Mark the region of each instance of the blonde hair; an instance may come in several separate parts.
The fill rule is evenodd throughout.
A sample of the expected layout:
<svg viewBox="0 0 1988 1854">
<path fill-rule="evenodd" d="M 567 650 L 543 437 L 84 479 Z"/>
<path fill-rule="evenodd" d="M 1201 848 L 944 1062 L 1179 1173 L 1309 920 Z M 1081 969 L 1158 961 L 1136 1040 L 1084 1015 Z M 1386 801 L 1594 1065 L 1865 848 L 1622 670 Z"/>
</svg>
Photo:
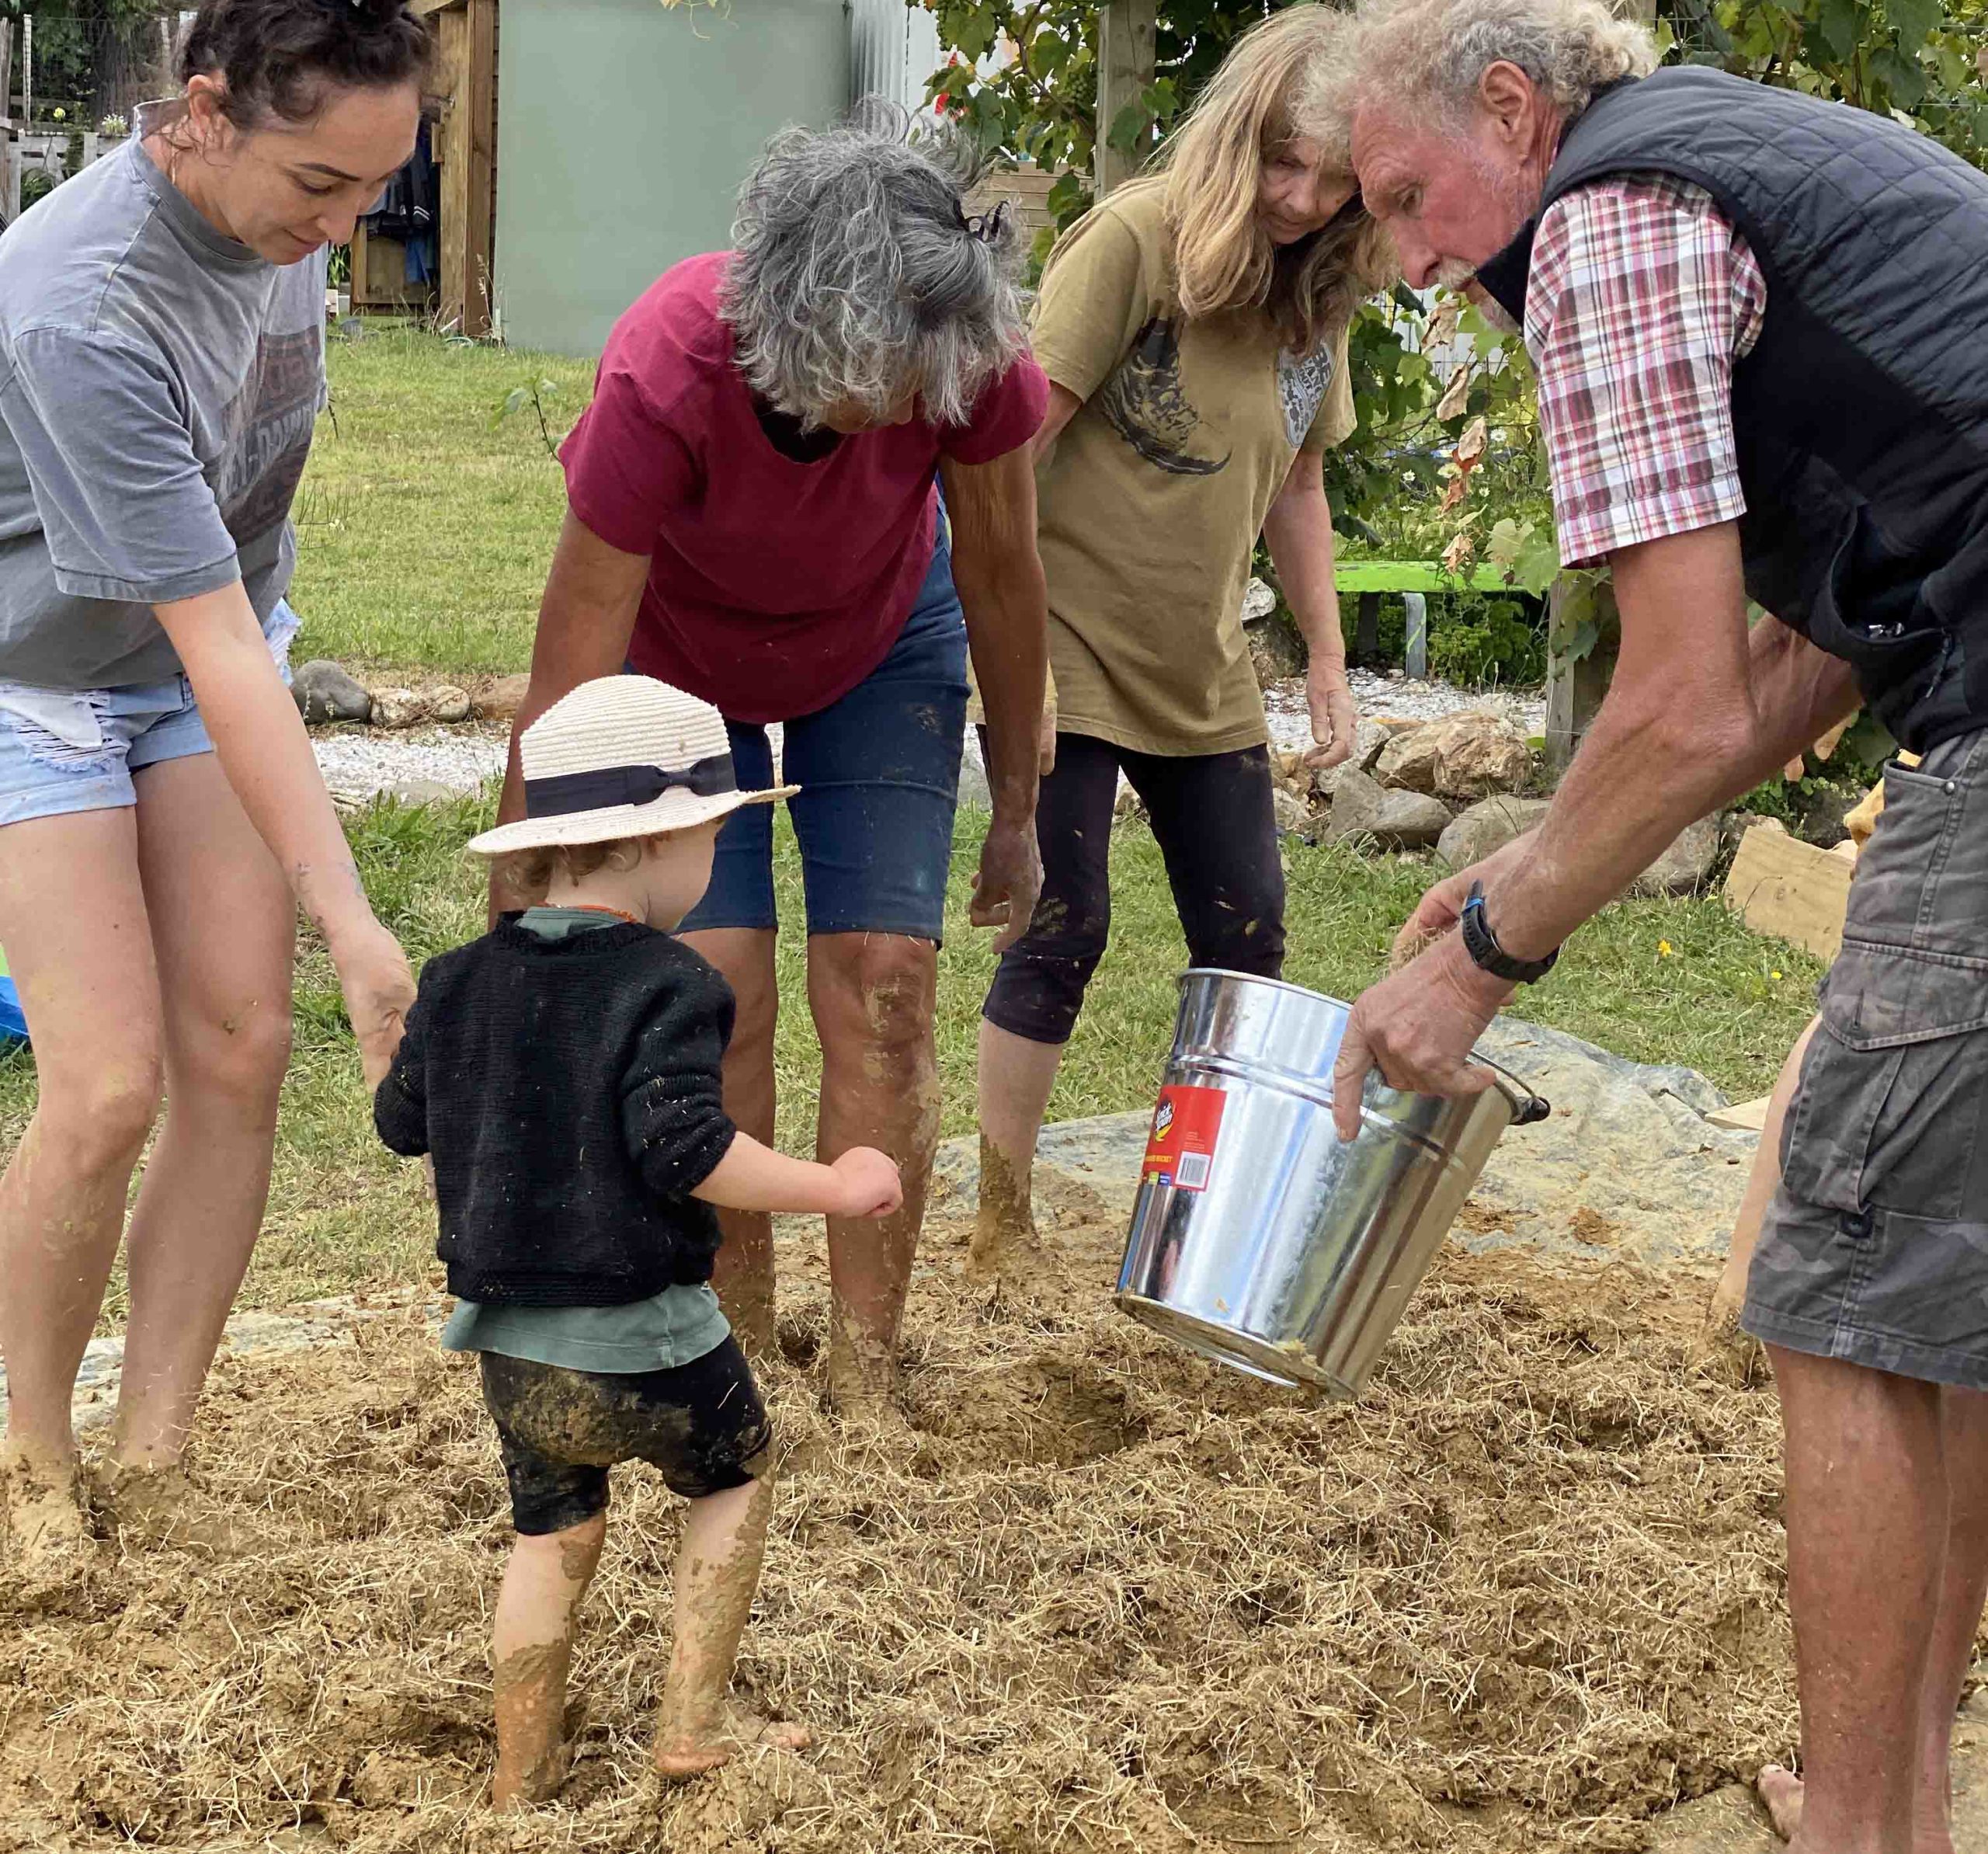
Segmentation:
<svg viewBox="0 0 1988 1854">
<path fill-rule="evenodd" d="M 1237 43 L 1158 158 L 1167 181 L 1165 208 L 1180 308 L 1190 318 L 1253 306 L 1266 308 L 1299 354 L 1315 352 L 1349 321 L 1360 303 L 1391 281 L 1394 258 L 1385 237 L 1355 198 L 1326 228 L 1297 246 L 1280 252 L 1259 221 L 1262 167 L 1273 151 L 1301 135 L 1321 142 L 1326 162 L 1350 174 L 1349 121 L 1319 106 L 1332 90 L 1319 81 L 1321 71 L 1338 57 L 1351 23 L 1345 12 L 1322 4 L 1295 5 L 1252 28 Z"/>
<path fill-rule="evenodd" d="M 1651 34 L 1639 23 L 1617 17 L 1601 0 L 1363 0 L 1358 9 L 1357 99 L 1398 110 L 1430 103 L 1453 121 L 1467 120 L 1477 107 L 1480 80 L 1490 65 L 1506 61 L 1521 69 L 1553 108 L 1569 119 L 1584 111 L 1597 92 L 1616 81 L 1649 75 L 1658 62 Z M 1329 85 L 1315 88 L 1311 102 L 1322 113 L 1344 120 L 1343 92 Z"/>
<path fill-rule="evenodd" d="M 555 875 L 563 875 L 569 883 L 579 882 L 606 867 L 624 872 L 638 866 L 647 852 L 648 838 L 630 838 L 593 843 L 540 846 L 516 851 L 495 859 L 493 875 L 495 886 L 525 906 L 535 906 L 544 900 Z"/>
</svg>

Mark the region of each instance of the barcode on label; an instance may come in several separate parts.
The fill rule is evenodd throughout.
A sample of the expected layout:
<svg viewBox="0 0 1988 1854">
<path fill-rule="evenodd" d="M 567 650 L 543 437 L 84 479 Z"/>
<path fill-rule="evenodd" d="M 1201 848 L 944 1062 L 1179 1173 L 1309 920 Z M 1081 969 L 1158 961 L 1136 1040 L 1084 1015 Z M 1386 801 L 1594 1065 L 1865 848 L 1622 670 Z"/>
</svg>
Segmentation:
<svg viewBox="0 0 1988 1854">
<path fill-rule="evenodd" d="M 1197 1191 L 1205 1189 L 1208 1184 L 1211 1167 L 1211 1155 L 1196 1153 L 1187 1153 L 1181 1154 L 1177 1162 L 1176 1181 L 1177 1188 L 1185 1190 Z"/>
</svg>

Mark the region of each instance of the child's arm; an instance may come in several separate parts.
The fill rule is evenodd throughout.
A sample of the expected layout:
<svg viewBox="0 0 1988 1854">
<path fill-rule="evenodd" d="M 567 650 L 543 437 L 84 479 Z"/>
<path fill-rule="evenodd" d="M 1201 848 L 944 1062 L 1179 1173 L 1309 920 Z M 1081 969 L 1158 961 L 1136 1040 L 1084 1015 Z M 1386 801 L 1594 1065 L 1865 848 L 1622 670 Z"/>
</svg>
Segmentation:
<svg viewBox="0 0 1988 1854">
<path fill-rule="evenodd" d="M 808 1162 L 781 1154 L 743 1132 L 736 1132 L 722 1159 L 690 1195 L 720 1207 L 745 1211 L 809 1212 L 852 1217 L 883 1217 L 896 1211 L 902 1203 L 902 1183 L 895 1164 L 883 1153 L 868 1148 L 853 1148 L 831 1165 Z"/>
<path fill-rule="evenodd" d="M 429 1152 L 425 1074 L 426 1030 L 426 998 L 419 993 L 405 1019 L 405 1031 L 387 1074 L 374 1094 L 374 1118 L 377 1135 L 389 1149 L 404 1157 L 423 1157 Z"/>
<path fill-rule="evenodd" d="M 656 1014 L 644 1029 L 635 1059 L 624 1080 L 622 1121 L 627 1148 L 651 1191 L 666 1198 L 693 1198 L 728 1209 L 874 1216 L 888 1215 L 902 1202 L 895 1166 L 881 1153 L 857 1148 L 831 1167 L 789 1158 L 739 1130 L 722 1106 L 721 1069 L 729 1014 L 680 993 L 659 1000 Z"/>
</svg>

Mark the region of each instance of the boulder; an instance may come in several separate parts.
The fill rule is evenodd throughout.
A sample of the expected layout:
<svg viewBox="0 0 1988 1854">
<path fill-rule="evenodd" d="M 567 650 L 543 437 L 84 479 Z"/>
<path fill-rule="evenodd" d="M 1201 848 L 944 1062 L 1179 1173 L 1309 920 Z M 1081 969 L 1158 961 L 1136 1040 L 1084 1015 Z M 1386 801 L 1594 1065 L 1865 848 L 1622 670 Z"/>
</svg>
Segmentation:
<svg viewBox="0 0 1988 1854">
<path fill-rule="evenodd" d="M 1382 785 L 1375 777 L 1354 770 L 1347 770 L 1337 782 L 1325 835 L 1331 840 L 1365 840 L 1384 849 L 1421 848 L 1436 844 L 1451 822 L 1451 813 L 1440 801 L 1427 795 Z"/>
<path fill-rule="evenodd" d="M 1437 846 L 1439 856 L 1453 869 L 1465 868 L 1489 857 L 1534 827 L 1550 808 L 1549 800 L 1522 798 L 1506 795 L 1485 799 L 1461 812 L 1443 834 Z"/>
<path fill-rule="evenodd" d="M 1721 825 L 1717 819 L 1702 820 L 1690 826 L 1635 883 L 1633 892 L 1642 896 L 1688 895 L 1698 892 L 1708 882 L 1722 849 Z"/>
<path fill-rule="evenodd" d="M 1299 796 L 1281 784 L 1273 790 L 1273 803 L 1277 828 L 1281 833 L 1309 836 L 1317 822 L 1311 809 Z"/>
<path fill-rule="evenodd" d="M 420 691 L 420 699 L 426 709 L 428 718 L 436 722 L 452 725 L 469 721 L 473 711 L 472 699 L 467 691 L 457 686 L 443 684 L 429 687 Z"/>
<path fill-rule="evenodd" d="M 1377 757 L 1371 769 L 1374 777 L 1384 787 L 1434 795 L 1436 770 L 1437 723 L 1429 723 L 1394 732 Z"/>
<path fill-rule="evenodd" d="M 1436 725 L 1434 791 L 1437 796 L 1452 801 L 1472 802 L 1524 787 L 1533 770 L 1533 752 L 1523 732 L 1501 718 L 1460 715 Z"/>
<path fill-rule="evenodd" d="M 372 719 L 375 725 L 396 731 L 415 727 L 429 718 L 427 711 L 420 695 L 415 690 L 400 687 L 385 687 L 371 690 Z"/>
<path fill-rule="evenodd" d="M 1531 774 L 1533 754 L 1524 736 L 1515 725 L 1496 715 L 1465 712 L 1427 724 L 1395 738 L 1383 750 L 1375 770 L 1382 784 L 1461 801 L 1474 801 L 1523 786 Z"/>
<path fill-rule="evenodd" d="M 474 712 L 480 719 L 508 721 L 513 718 L 523 704 L 530 686 L 530 677 L 523 673 L 495 678 L 487 684 L 475 700 Z"/>
<path fill-rule="evenodd" d="M 1260 578 L 1253 576 L 1248 583 L 1243 597 L 1240 614 L 1245 625 L 1255 623 L 1271 615 L 1277 607 L 1277 596 L 1274 590 Z"/>
<path fill-rule="evenodd" d="M 292 694 L 307 725 L 320 725 L 348 722 L 364 723 L 371 718 L 373 702 L 368 692 L 339 664 L 328 659 L 315 659 L 301 665 L 293 674 Z"/>
</svg>

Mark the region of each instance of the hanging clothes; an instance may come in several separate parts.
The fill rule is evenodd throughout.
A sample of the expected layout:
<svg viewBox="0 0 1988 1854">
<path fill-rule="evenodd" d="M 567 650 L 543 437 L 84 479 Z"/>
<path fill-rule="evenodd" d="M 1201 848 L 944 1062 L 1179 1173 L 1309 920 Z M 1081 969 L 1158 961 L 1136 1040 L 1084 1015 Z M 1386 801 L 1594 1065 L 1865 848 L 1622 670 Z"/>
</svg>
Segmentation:
<svg viewBox="0 0 1988 1854">
<path fill-rule="evenodd" d="M 406 248 L 405 275 L 409 284 L 427 284 L 439 273 L 439 193 L 429 123 L 424 120 L 419 125 L 415 147 L 408 161 L 390 179 L 375 207 L 364 216 L 370 234 L 401 242 Z"/>
</svg>

